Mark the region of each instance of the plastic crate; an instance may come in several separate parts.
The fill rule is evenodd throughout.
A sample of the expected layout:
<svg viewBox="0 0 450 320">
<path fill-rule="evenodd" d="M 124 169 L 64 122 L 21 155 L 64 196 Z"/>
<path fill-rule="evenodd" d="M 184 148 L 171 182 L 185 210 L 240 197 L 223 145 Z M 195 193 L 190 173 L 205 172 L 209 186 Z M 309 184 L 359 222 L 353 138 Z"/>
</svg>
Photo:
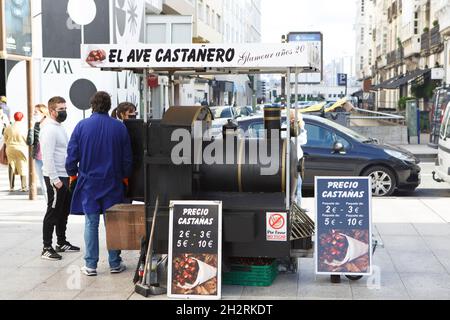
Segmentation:
<svg viewBox="0 0 450 320">
<path fill-rule="evenodd" d="M 239 265 L 235 264 L 231 265 L 230 272 L 223 273 L 223 284 L 228 285 L 256 286 L 271 286 L 273 282 L 276 278 L 278 274 L 278 268 L 275 260 L 269 265 L 260 266 L 252 265 Z"/>
</svg>

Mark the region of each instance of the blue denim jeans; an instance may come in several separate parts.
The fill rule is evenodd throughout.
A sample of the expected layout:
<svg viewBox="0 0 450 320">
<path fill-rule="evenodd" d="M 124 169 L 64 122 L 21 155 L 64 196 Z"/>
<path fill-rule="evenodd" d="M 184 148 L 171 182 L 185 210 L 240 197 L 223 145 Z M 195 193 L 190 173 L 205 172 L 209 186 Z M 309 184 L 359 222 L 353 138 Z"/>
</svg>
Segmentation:
<svg viewBox="0 0 450 320">
<path fill-rule="evenodd" d="M 86 252 L 85 256 L 86 266 L 91 269 L 97 269 L 97 265 L 99 260 L 99 230 L 100 214 L 85 214 L 85 231 L 84 235 L 85 241 Z M 121 251 L 113 251 L 108 251 L 109 255 L 109 262 L 110 268 L 115 268 L 119 267 L 122 260 L 120 256 Z"/>
<path fill-rule="evenodd" d="M 47 194 L 46 185 L 44 181 L 43 170 L 43 162 L 44 161 L 35 159 L 34 162 L 35 164 L 36 174 L 39 180 L 40 186 L 45 199 L 47 204 Z"/>
<path fill-rule="evenodd" d="M 296 195 L 296 202 L 299 207 L 301 207 L 302 195 L 302 178 L 300 174 L 298 176 L 297 188 Z"/>
</svg>

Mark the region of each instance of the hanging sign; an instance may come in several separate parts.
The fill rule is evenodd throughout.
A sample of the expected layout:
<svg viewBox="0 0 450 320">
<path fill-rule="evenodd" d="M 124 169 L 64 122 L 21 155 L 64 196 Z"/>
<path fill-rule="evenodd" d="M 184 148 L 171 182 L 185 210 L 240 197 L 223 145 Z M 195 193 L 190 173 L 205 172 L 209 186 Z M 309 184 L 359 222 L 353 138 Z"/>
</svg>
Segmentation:
<svg viewBox="0 0 450 320">
<path fill-rule="evenodd" d="M 86 45 L 81 45 L 81 54 L 83 66 L 87 67 L 112 68 L 221 68 L 283 68 L 294 67 L 319 68 L 320 64 L 314 54 L 318 49 L 306 41 L 293 44 L 241 44 L 237 45 L 219 44 L 178 44 L 144 45 L 140 44 L 132 45 L 108 45 L 104 44 Z"/>
</svg>

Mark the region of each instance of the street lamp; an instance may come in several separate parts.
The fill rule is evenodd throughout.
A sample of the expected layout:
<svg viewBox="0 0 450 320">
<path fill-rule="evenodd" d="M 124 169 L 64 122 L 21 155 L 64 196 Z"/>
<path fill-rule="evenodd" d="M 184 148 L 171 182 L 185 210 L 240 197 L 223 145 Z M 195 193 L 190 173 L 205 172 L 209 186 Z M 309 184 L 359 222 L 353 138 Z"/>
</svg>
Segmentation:
<svg viewBox="0 0 450 320">
<path fill-rule="evenodd" d="M 69 0 L 67 9 L 70 17 L 75 23 L 81 26 L 81 43 L 84 44 L 84 26 L 90 24 L 95 19 L 97 11 L 96 5 L 94 0 Z"/>
</svg>

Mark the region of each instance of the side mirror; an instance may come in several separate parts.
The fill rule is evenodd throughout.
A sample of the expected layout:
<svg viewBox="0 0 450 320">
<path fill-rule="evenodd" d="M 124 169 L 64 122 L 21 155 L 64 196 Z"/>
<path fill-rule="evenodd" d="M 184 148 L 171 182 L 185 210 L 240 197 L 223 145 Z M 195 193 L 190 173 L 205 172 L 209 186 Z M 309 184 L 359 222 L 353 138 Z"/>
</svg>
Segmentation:
<svg viewBox="0 0 450 320">
<path fill-rule="evenodd" d="M 343 154 L 347 153 L 345 151 L 345 149 L 344 145 L 340 142 L 336 142 L 333 147 L 333 153 L 338 153 Z"/>
</svg>

